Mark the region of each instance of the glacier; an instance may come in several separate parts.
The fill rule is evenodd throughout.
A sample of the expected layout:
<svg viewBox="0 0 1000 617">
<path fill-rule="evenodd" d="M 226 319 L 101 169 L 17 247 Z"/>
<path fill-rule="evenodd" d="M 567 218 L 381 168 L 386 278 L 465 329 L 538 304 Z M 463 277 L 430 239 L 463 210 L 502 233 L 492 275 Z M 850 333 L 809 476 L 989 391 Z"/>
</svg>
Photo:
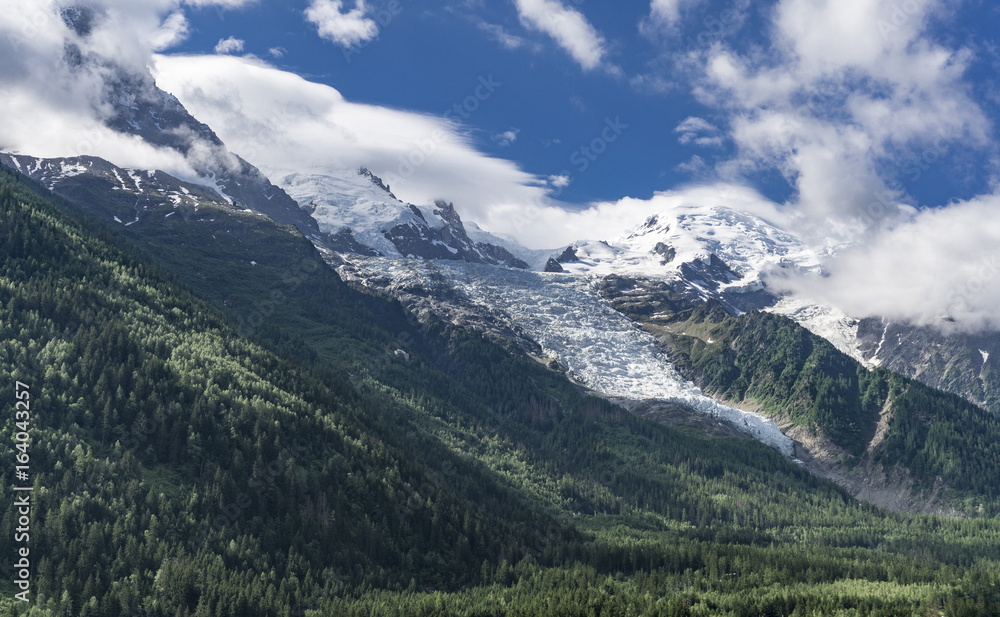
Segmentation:
<svg viewBox="0 0 1000 617">
<path fill-rule="evenodd" d="M 559 361 L 571 379 L 607 397 L 638 401 L 653 399 L 679 403 L 729 423 L 789 458 L 793 456 L 793 441 L 773 422 L 762 415 L 722 405 L 706 395 L 692 383 L 683 378 L 660 350 L 656 339 L 603 300 L 596 289 L 599 276 L 556 274 L 525 271 L 471 263 L 344 255 L 353 268 L 340 270 L 346 278 L 356 278 L 365 283 L 378 279 L 391 281 L 390 288 L 399 289 L 419 285 L 425 287 L 439 286 L 444 281 L 476 310 L 517 326 L 542 347 L 544 356 Z"/>
</svg>

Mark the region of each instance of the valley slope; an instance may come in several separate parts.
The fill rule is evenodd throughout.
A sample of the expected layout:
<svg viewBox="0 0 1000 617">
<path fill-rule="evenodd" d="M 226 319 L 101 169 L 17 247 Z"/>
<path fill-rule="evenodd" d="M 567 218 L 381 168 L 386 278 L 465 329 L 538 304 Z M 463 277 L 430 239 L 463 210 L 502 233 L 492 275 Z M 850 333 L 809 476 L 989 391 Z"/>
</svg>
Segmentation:
<svg viewBox="0 0 1000 617">
<path fill-rule="evenodd" d="M 570 614 L 587 605 L 600 615 L 625 614 L 629 607 L 652 614 L 792 612 L 847 608 L 903 615 L 940 605 L 962 616 L 996 609 L 998 534 L 994 520 L 953 521 L 891 514 L 861 503 L 755 442 L 676 431 L 582 394 L 559 373 L 509 347 L 434 318 L 416 321 L 394 301 L 352 288 L 319 264 L 320 256 L 301 234 L 253 214 L 222 211 L 223 206 L 179 204 L 177 214 L 127 226 L 89 215 L 89 204 L 55 199 L 25 178 L 0 171 L 0 302 L 4 303 L 3 371 L 30 384 L 36 407 L 32 443 L 34 592 L 45 599 L 40 614 L 288 614 L 417 615 L 435 611 L 461 615 Z M 322 288 L 319 300 L 296 311 L 274 310 L 261 325 L 240 335 L 237 304 L 292 273 L 310 283 L 286 286 L 276 306 L 293 306 Z M 271 250 L 258 268 L 232 249 L 255 238 Z M 0 457 L 10 467 L 13 422 L 7 422 Z M 335 345 L 319 345 L 309 326 L 339 336 Z M 1 552 L 10 556 L 13 519 L 6 516 Z M 9 513 L 14 494 L 7 485 L 0 494 Z M 241 275 L 208 281 L 206 272 Z M 1 390 L 12 401 L 12 381 Z M 176 224 L 169 234 L 156 223 Z"/>
</svg>

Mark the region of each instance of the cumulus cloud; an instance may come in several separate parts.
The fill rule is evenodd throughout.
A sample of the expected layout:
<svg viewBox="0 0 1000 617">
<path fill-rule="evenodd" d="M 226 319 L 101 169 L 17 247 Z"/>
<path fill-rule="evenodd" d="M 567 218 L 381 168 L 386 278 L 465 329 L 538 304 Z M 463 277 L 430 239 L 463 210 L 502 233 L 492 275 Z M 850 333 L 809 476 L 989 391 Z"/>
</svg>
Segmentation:
<svg viewBox="0 0 1000 617">
<path fill-rule="evenodd" d="M 500 146 L 505 147 L 514 143 L 517 139 L 520 129 L 511 129 L 499 134 L 493 136 L 492 140 Z"/>
<path fill-rule="evenodd" d="M 280 47 L 273 47 L 268 50 L 268 52 L 271 56 L 276 59 L 280 59 L 284 57 L 287 52 L 286 48 Z"/>
<path fill-rule="evenodd" d="M 245 45 L 245 41 L 231 36 L 227 38 L 219 40 L 214 49 L 215 53 L 220 54 L 231 54 L 242 53 Z"/>
<path fill-rule="evenodd" d="M 731 135 L 742 153 L 736 164 L 747 170 L 778 168 L 798 191 L 798 205 L 820 219 L 865 217 L 876 195 L 892 194 L 894 183 L 885 170 L 900 153 L 940 140 L 962 140 L 972 145 L 985 145 L 991 127 L 963 80 L 969 52 L 944 48 L 926 35 L 930 3 L 909 3 L 909 12 L 888 35 L 880 25 L 892 19 L 893 7 L 877 0 L 780 0 L 775 9 L 770 54 L 739 55 L 717 44 L 703 55 L 703 76 L 695 92 L 702 102 L 731 113 Z"/>
<path fill-rule="evenodd" d="M 613 67 L 605 66 L 606 42 L 604 38 L 581 12 L 564 4 L 559 0 L 515 0 L 520 19 L 525 26 L 544 33 L 551 37 L 584 69 L 588 71 L 603 67 L 613 69 Z"/>
<path fill-rule="evenodd" d="M 568 175 L 550 175 L 548 178 L 548 183 L 553 187 L 558 189 L 562 189 L 567 187 L 572 183 L 572 178 Z"/>
<path fill-rule="evenodd" d="M 682 121 L 674 130 L 679 135 L 678 140 L 683 145 L 693 144 L 701 146 L 718 146 L 722 144 L 723 140 L 720 129 L 703 118 L 691 116 Z"/>
<path fill-rule="evenodd" d="M 374 20 L 366 16 L 368 11 L 364 0 L 355 0 L 354 7 L 344 13 L 344 4 L 342 0 L 313 0 L 305 13 L 307 20 L 316 26 L 321 37 L 325 38 L 338 45 L 345 47 L 351 47 L 363 44 L 377 37 L 379 30 L 378 26 Z"/>
<path fill-rule="evenodd" d="M 160 27 L 153 35 L 150 40 L 153 51 L 165 51 L 186 40 L 189 34 L 189 23 L 184 13 L 178 10 L 170 14 L 163 22 Z"/>
<path fill-rule="evenodd" d="M 989 195 L 938 209 L 927 209 L 867 242 L 846 249 L 827 265 L 828 276 L 822 279 L 798 278 L 785 281 L 782 287 L 839 307 L 855 316 L 881 316 L 939 328 L 944 331 L 975 331 L 1000 328 L 1000 224 L 996 223 L 1000 205 L 1000 195 Z"/>
</svg>

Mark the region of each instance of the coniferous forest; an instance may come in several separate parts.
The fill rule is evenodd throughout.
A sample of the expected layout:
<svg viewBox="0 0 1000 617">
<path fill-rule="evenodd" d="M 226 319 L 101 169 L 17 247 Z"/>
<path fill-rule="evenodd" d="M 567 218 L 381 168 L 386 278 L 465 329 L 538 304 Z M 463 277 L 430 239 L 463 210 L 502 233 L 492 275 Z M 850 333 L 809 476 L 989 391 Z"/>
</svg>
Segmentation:
<svg viewBox="0 0 1000 617">
<path fill-rule="evenodd" d="M 193 215 L 130 237 L 91 218 L 84 203 L 67 201 L 14 173 L 0 171 L 0 361 L 0 399 L 6 407 L 0 440 L 2 609 L 17 615 L 285 616 L 716 615 L 972 616 L 1000 614 L 1000 524 L 997 518 L 996 420 L 968 404 L 883 371 L 866 373 L 769 316 L 699 321 L 727 342 L 710 350 L 688 340 L 688 366 L 727 398 L 752 398 L 802 424 L 814 423 L 847 451 L 859 452 L 873 427 L 873 409 L 891 403 L 898 411 L 883 456 L 923 479 L 942 475 L 967 507 L 955 518 L 889 512 L 864 503 L 757 442 L 659 425 L 585 392 L 507 343 L 423 315 L 418 319 L 394 300 L 342 282 L 303 237 L 257 216 L 223 213 L 228 234 Z M 30 603 L 15 600 L 17 511 L 10 472 L 18 463 L 17 381 L 30 387 Z M 268 267 L 255 268 L 231 260 L 231 242 L 267 250 Z M 765 335 L 781 344 L 765 352 L 753 337 Z"/>
</svg>

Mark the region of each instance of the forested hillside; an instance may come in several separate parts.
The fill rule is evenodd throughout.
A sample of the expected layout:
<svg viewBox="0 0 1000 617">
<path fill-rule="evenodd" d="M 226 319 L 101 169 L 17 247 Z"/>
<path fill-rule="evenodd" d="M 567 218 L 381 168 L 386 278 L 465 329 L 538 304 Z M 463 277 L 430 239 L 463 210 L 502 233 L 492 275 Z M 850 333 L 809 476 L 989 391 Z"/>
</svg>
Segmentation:
<svg viewBox="0 0 1000 617">
<path fill-rule="evenodd" d="M 662 336 L 681 369 L 707 391 L 731 401 L 749 404 L 778 419 L 797 424 L 819 433 L 856 458 L 868 453 L 876 462 L 903 468 L 925 489 L 939 479 L 954 490 L 953 499 L 970 512 L 979 512 L 984 500 L 991 515 L 1000 510 L 1000 418 L 954 394 L 944 393 L 880 367 L 870 371 L 831 344 L 784 317 L 755 311 L 734 318 L 719 307 L 711 304 L 675 314 L 672 318 L 647 321 L 648 327 Z M 882 431 L 876 431 L 880 418 L 885 424 Z"/>
<path fill-rule="evenodd" d="M 351 289 L 321 264 L 308 242 L 258 217 L 233 214 L 226 231 L 204 226 L 219 244 L 193 234 L 194 223 L 130 240 L 16 175 L 0 171 L 0 362 L 7 380 L 0 384 L 0 399 L 12 408 L 16 381 L 27 383 L 32 394 L 32 607 L 9 600 L 15 590 L 8 582 L 3 594 L 15 612 L 54 615 L 558 615 L 821 614 L 918 615 L 938 607 L 950 615 L 996 614 L 1000 609 L 1000 524 L 991 518 L 956 520 L 892 514 L 852 500 L 845 492 L 754 442 L 677 431 L 630 415 L 607 402 L 586 397 L 560 375 L 497 342 L 427 317 L 421 324 L 392 301 Z M 14 496 L 5 470 L 0 527 L 0 564 L 13 562 Z M 7 414 L 0 439 L 0 466 L 14 469 L 14 416 Z M 227 250 L 258 236 L 263 259 L 226 259 Z M 291 244 L 271 243 L 280 231 Z"/>
</svg>

